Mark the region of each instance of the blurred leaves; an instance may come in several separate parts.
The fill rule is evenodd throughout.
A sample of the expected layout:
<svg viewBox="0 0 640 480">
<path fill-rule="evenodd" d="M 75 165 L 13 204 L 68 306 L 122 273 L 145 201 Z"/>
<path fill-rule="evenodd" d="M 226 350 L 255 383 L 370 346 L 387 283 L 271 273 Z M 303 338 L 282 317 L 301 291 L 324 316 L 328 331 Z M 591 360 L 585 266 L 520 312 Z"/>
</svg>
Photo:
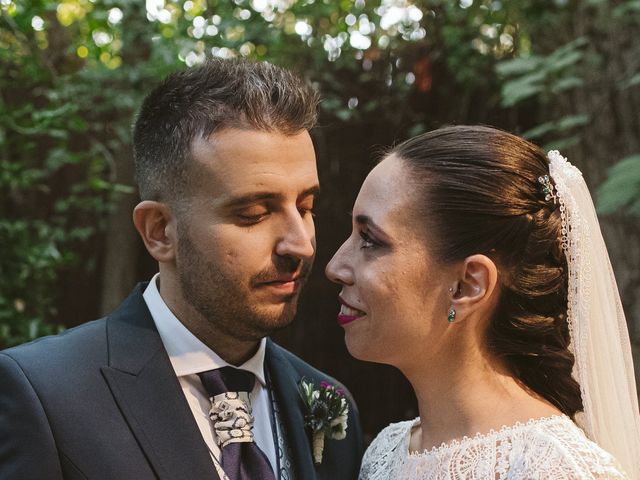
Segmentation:
<svg viewBox="0 0 640 480">
<path fill-rule="evenodd" d="M 599 50 L 594 41 L 584 37 L 579 37 L 564 44 L 547 54 L 533 53 L 500 62 L 496 67 L 496 71 L 504 81 L 501 93 L 502 106 L 517 107 L 533 102 L 548 108 L 575 89 L 605 88 L 611 83 L 610 72 L 602 67 Z M 607 179 L 599 188 L 597 197 L 598 211 L 602 214 L 620 213 L 640 216 L 640 163 L 636 154 L 625 158 L 609 170 Z M 601 114 L 597 109 L 586 111 L 577 101 L 574 105 L 575 112 L 560 118 L 545 121 L 524 132 L 524 137 L 544 144 L 544 149 L 567 149 L 583 141 L 583 127 L 587 126 L 594 117 Z M 612 10 L 605 1 L 593 0 L 590 5 L 600 16 L 590 33 L 594 40 L 626 24 L 631 24 L 636 28 L 640 27 L 640 2 L 636 0 L 620 1 Z M 640 48 L 635 44 L 629 53 L 628 72 L 621 78 L 616 78 L 612 85 L 620 91 L 640 87 Z M 549 30 L 554 26 L 548 25 L 542 30 Z M 587 85 L 587 77 L 591 83 Z"/>
<path fill-rule="evenodd" d="M 621 160 L 615 165 L 608 170 L 608 177 L 606 181 L 602 183 L 598 189 L 597 194 L 598 212 L 602 214 L 609 214 L 618 211 L 631 215 L 640 216 L 640 154 L 635 154 Z"/>
<path fill-rule="evenodd" d="M 550 98 L 554 95 L 570 89 L 582 86 L 584 82 L 582 78 L 577 75 L 575 68 L 584 57 L 582 49 L 587 43 L 587 39 L 580 37 L 560 47 L 549 55 L 544 56 L 532 55 L 526 58 L 518 58 L 502 62 L 496 66 L 496 71 L 506 80 L 502 88 L 502 104 L 506 107 L 510 107 L 534 96 L 540 96 Z"/>
</svg>

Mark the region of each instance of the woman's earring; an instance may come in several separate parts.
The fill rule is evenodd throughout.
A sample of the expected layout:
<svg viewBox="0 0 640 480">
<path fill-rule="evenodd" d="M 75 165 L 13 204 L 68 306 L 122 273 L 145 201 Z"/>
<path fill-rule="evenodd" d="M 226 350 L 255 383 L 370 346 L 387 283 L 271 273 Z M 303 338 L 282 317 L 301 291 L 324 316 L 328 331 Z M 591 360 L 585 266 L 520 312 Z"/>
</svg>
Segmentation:
<svg viewBox="0 0 640 480">
<path fill-rule="evenodd" d="M 456 313 L 455 308 L 454 310 L 453 306 L 449 309 L 447 319 L 449 323 L 453 323 L 455 321 Z"/>
</svg>

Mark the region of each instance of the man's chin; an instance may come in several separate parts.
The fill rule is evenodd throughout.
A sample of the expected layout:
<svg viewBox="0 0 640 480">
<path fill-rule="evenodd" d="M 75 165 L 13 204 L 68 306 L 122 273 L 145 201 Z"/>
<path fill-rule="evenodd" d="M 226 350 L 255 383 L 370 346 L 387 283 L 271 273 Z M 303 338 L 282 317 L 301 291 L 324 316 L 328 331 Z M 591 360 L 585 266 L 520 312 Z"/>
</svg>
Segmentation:
<svg viewBox="0 0 640 480">
<path fill-rule="evenodd" d="M 266 336 L 288 326 L 293 322 L 297 308 L 297 298 L 290 303 L 286 303 L 270 306 L 267 308 L 261 309 L 262 311 L 256 313 L 254 320 L 265 333 Z"/>
</svg>

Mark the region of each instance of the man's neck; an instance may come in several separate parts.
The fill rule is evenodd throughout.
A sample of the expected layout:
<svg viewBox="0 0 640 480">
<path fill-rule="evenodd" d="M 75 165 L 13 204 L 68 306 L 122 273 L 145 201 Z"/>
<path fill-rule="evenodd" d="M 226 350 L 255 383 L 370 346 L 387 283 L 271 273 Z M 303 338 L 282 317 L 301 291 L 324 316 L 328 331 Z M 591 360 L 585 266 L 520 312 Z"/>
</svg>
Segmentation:
<svg viewBox="0 0 640 480">
<path fill-rule="evenodd" d="M 261 339 L 243 340 L 221 330 L 212 322 L 203 317 L 192 305 L 185 301 L 176 285 L 171 285 L 171 279 L 166 276 L 161 282 L 159 276 L 157 285 L 161 298 L 177 319 L 199 340 L 226 362 L 235 366 L 241 365 L 254 356 L 259 349 Z"/>
</svg>

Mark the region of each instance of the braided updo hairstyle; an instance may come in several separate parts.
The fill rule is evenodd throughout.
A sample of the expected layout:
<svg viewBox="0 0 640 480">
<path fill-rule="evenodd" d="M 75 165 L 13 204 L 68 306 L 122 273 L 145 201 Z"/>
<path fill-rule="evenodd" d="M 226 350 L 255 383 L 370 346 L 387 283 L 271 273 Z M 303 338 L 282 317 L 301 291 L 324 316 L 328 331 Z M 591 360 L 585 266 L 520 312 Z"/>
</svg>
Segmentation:
<svg viewBox="0 0 640 480">
<path fill-rule="evenodd" d="M 569 348 L 570 339 L 566 315 L 568 282 L 567 263 L 560 244 L 561 222 L 559 207 L 551 200 L 546 200 L 537 178 L 549 174 L 549 161 L 541 149 L 519 137 L 493 128 L 476 126 L 458 126 L 439 129 L 413 138 L 397 146 L 390 152 L 405 164 L 416 187 L 421 217 L 435 240 L 429 245 L 435 258 L 444 264 L 463 260 L 472 254 L 484 254 L 493 259 L 498 269 L 499 300 L 486 332 L 487 345 L 492 354 L 503 360 L 516 378 L 571 417 L 583 409 L 579 386 L 572 376 L 574 357 Z"/>
</svg>

